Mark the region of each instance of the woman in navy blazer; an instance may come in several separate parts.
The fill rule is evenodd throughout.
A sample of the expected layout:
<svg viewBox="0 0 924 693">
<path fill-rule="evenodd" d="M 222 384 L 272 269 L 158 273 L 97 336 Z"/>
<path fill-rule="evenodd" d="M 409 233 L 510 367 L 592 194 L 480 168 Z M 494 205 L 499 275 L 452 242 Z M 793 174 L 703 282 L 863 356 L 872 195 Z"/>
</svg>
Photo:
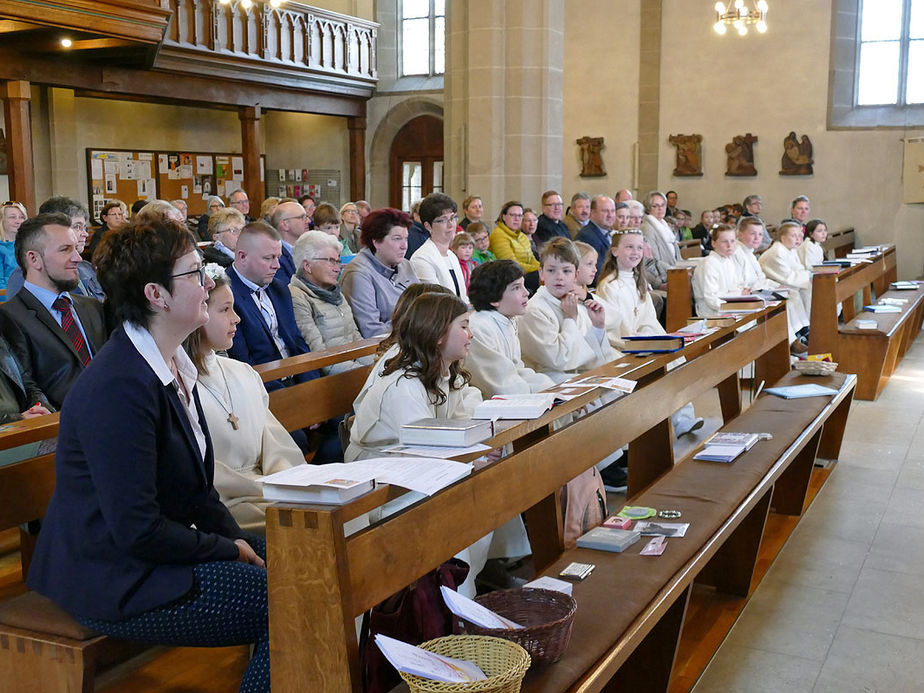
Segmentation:
<svg viewBox="0 0 924 693">
<path fill-rule="evenodd" d="M 208 321 L 206 301 L 212 282 L 205 274 L 191 234 L 174 221 L 142 221 L 108 235 L 99 249 L 98 274 L 108 297 L 107 306 L 122 325 L 72 387 L 62 406 L 56 460 L 56 487 L 38 541 L 26 584 L 51 599 L 85 625 L 104 634 L 159 644 L 193 646 L 257 645 L 240 690 L 269 691 L 268 625 L 264 544 L 254 539 L 252 548 L 213 487 L 213 458 L 210 439 L 195 384 L 197 371 L 180 345 L 187 335 Z"/>
</svg>

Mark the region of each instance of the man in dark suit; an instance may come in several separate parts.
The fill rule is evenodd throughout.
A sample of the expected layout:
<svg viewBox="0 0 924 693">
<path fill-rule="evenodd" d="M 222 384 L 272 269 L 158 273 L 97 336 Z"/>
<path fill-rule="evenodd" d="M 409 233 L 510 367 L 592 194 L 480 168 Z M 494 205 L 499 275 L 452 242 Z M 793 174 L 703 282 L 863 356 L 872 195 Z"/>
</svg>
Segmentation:
<svg viewBox="0 0 924 693">
<path fill-rule="evenodd" d="M 293 248 L 298 239 L 308 230 L 309 219 L 304 207 L 296 202 L 284 202 L 277 206 L 272 216 L 272 224 L 280 235 L 282 243 L 281 254 L 279 260 L 280 267 L 276 279 L 287 287 L 296 270 L 293 256 Z"/>
<path fill-rule="evenodd" d="M 599 276 L 611 245 L 611 235 L 616 216 L 615 201 L 606 195 L 597 195 L 591 201 L 590 220 L 580 231 L 575 239 L 589 244 L 597 251 L 597 278 Z"/>
<path fill-rule="evenodd" d="M 233 358 L 255 365 L 309 352 L 309 348 L 295 322 L 293 306 L 288 286 L 274 280 L 280 266 L 281 238 L 271 225 L 258 221 L 246 226 L 238 238 L 235 259 L 228 271 L 236 311 L 241 318 L 229 354 Z M 285 382 L 277 380 L 265 383 L 266 389 L 270 391 L 318 377 L 316 370 L 291 377 Z"/>
<path fill-rule="evenodd" d="M 562 220 L 564 210 L 563 201 L 559 193 L 553 190 L 549 190 L 542 194 L 542 213 L 538 218 L 538 226 L 535 234 L 538 244 L 542 245 L 557 236 L 569 239 L 573 238 L 567 225 Z"/>
<path fill-rule="evenodd" d="M 23 336 L 22 340 L 10 339 L 11 343 L 23 345 L 17 350 L 17 356 L 55 408 L 59 408 L 72 384 L 107 340 L 102 304 L 95 299 L 70 293 L 79 284 L 78 265 L 81 259 L 69 217 L 63 213 L 38 214 L 22 224 L 14 244 L 17 261 L 25 276 L 24 287 L 0 308 L 16 325 Z"/>
</svg>

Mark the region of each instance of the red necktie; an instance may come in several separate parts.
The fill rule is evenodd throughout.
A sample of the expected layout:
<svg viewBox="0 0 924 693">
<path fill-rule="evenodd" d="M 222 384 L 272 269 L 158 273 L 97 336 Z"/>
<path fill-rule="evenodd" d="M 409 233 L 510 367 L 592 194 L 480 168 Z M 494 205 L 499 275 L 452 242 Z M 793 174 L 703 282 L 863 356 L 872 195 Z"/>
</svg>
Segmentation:
<svg viewBox="0 0 924 693">
<path fill-rule="evenodd" d="M 80 359 L 85 367 L 89 364 L 91 357 L 86 343 L 79 327 L 75 321 L 70 306 L 70 299 L 64 296 L 60 296 L 53 302 L 52 307 L 61 313 L 62 320 L 61 324 L 62 328 L 71 340 Z"/>
</svg>

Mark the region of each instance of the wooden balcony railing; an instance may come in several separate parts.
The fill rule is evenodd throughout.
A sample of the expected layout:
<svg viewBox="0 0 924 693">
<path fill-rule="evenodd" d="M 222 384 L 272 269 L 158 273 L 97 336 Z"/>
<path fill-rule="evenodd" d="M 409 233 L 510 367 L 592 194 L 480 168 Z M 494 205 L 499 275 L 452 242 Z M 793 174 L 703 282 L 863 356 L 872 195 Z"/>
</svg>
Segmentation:
<svg viewBox="0 0 924 693">
<path fill-rule="evenodd" d="M 216 0 L 167 0 L 174 14 L 155 63 L 157 68 L 268 83 L 368 96 L 376 80 L 376 23 L 287 0 L 279 9 L 255 0 L 248 8 L 239 0 L 224 4 Z"/>
</svg>

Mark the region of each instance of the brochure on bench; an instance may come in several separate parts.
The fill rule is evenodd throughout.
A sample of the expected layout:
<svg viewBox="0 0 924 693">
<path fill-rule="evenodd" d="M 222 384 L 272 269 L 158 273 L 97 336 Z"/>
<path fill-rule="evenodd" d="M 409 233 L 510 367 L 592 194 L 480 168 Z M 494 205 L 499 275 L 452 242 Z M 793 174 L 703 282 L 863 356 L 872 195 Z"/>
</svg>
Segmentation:
<svg viewBox="0 0 924 693">
<path fill-rule="evenodd" d="M 582 385 L 600 387 L 628 394 L 635 389 L 637 382 L 633 380 L 618 377 L 598 376 L 590 376 L 573 382 L 577 385 Z"/>
<path fill-rule="evenodd" d="M 484 680 L 488 678 L 479 667 L 470 661 L 456 659 L 437 654 L 381 634 L 376 634 L 375 639 L 376 644 L 388 661 L 399 671 L 432 680 L 450 683 L 464 683 Z"/>
<path fill-rule="evenodd" d="M 523 589 L 543 589 L 561 592 L 570 595 L 573 593 L 572 584 L 566 581 L 557 579 L 549 576 L 542 576 L 532 581 L 525 584 Z"/>
<path fill-rule="evenodd" d="M 391 484 L 428 495 L 436 492 L 471 473 L 472 464 L 427 457 L 382 457 L 357 462 L 320 465 L 301 465 L 261 478 L 264 498 L 269 501 L 304 503 L 339 504 L 344 503 L 372 489 L 375 482 Z"/>
<path fill-rule="evenodd" d="M 702 450 L 693 456 L 695 460 L 728 463 L 733 461 L 748 449 L 744 444 L 729 444 L 725 445 L 715 444 L 709 444 Z"/>
<path fill-rule="evenodd" d="M 640 535 L 645 536 L 684 537 L 691 523 L 679 523 L 648 521 L 638 521 L 635 528 Z"/>
<path fill-rule="evenodd" d="M 402 425 L 398 432 L 400 444 L 468 447 L 493 436 L 493 430 L 489 421 L 468 419 L 432 418 L 424 418 Z"/>
<path fill-rule="evenodd" d="M 917 290 L 919 286 L 919 283 L 915 281 L 898 281 L 890 283 L 890 289 L 894 290 L 903 291 L 911 290 L 912 291 Z"/>
<path fill-rule="evenodd" d="M 740 432 L 725 432 L 721 431 L 714 434 L 704 441 L 704 446 L 728 446 L 732 445 L 743 446 L 745 451 L 750 450 L 760 439 L 760 433 Z"/>
<path fill-rule="evenodd" d="M 501 616 L 493 611 L 445 586 L 441 586 L 440 590 L 444 601 L 448 609 L 457 616 L 477 626 L 490 629 L 522 629 L 523 626 Z"/>
<path fill-rule="evenodd" d="M 474 419 L 533 419 L 538 418 L 544 413 L 552 408 L 556 399 L 555 394 L 550 392 L 539 392 L 541 393 L 510 395 L 497 395 L 477 405 L 472 415 Z"/>
<path fill-rule="evenodd" d="M 902 309 L 900 306 L 881 302 L 876 304 L 863 306 L 863 310 L 868 312 L 877 313 L 900 313 Z"/>
<path fill-rule="evenodd" d="M 818 396 L 831 396 L 837 394 L 837 390 L 814 384 L 806 384 L 789 386 L 766 388 L 764 392 L 787 399 L 794 399 Z"/>
<path fill-rule="evenodd" d="M 406 445 L 398 444 L 382 448 L 383 452 L 394 455 L 405 455 L 446 459 L 464 455 L 487 451 L 491 449 L 488 445 L 478 443 L 472 446 L 464 447 L 440 446 Z"/>
</svg>

